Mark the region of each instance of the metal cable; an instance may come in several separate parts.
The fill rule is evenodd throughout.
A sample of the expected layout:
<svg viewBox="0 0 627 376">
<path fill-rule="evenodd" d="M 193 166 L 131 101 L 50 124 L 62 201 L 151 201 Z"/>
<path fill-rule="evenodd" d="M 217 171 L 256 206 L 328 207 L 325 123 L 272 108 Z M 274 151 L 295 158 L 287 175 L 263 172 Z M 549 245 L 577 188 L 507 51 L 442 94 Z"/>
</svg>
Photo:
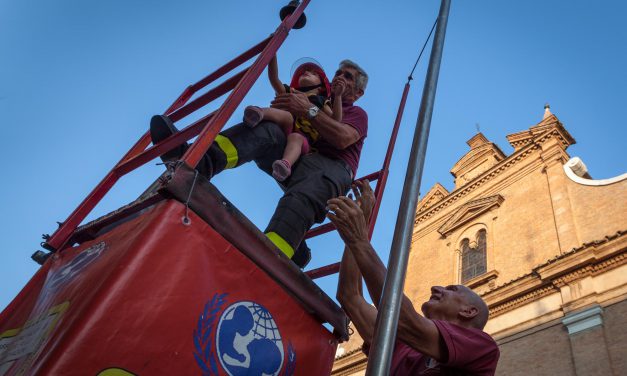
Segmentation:
<svg viewBox="0 0 627 376">
<path fill-rule="evenodd" d="M 416 61 L 413 67 L 409 76 L 408 77 L 408 81 L 411 81 L 413 78 L 413 74 L 422 55 L 435 28 L 437 24 L 437 17 L 433 25 L 427 38 L 424 43 L 422 48 Z"/>
<path fill-rule="evenodd" d="M 191 197 L 193 191 L 197 180 L 198 174 L 198 170 L 195 169 L 194 172 L 195 172 L 193 181 L 186 201 L 185 204 L 185 213 L 183 219 L 182 217 L 182 222 L 183 224 L 188 226 L 191 222 L 189 218 L 189 204 Z"/>
</svg>

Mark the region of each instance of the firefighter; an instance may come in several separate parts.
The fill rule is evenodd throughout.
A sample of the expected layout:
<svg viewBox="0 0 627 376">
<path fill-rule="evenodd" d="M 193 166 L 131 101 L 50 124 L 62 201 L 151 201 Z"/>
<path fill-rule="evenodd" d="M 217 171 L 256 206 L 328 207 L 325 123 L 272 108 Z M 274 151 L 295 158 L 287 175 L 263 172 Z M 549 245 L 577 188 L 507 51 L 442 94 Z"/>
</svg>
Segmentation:
<svg viewBox="0 0 627 376">
<path fill-rule="evenodd" d="M 342 94 L 342 121 L 337 121 L 310 102 L 306 94 L 293 92 L 276 95 L 270 107 L 290 112 L 296 118 L 305 118 L 309 123 L 309 130 L 312 140 L 310 153 L 303 155 L 293 167 L 291 175 L 280 183 L 284 192 L 265 231 L 266 236 L 287 256 L 302 269 L 310 260 L 310 251 L 303 240 L 304 236 L 314 223 L 324 221 L 327 200 L 346 194 L 350 187 L 358 165 L 364 140 L 367 136 L 368 120 L 366 112 L 354 104 L 364 93 L 368 80 L 368 75 L 360 66 L 349 60 L 342 60 L 331 83 L 332 92 Z M 286 136 L 280 126 L 270 121 L 263 121 L 254 127 L 247 127 L 242 122 L 220 133 L 196 167 L 198 171 L 209 179 L 226 169 L 234 168 L 253 160 L 261 170 L 271 175 L 273 162 L 281 158 L 286 145 Z M 157 115 L 151 119 L 150 132 L 153 143 L 158 143 L 178 131 L 167 116 Z M 185 151 L 188 144 L 183 144 L 160 156 L 165 161 L 179 160 Z"/>
</svg>

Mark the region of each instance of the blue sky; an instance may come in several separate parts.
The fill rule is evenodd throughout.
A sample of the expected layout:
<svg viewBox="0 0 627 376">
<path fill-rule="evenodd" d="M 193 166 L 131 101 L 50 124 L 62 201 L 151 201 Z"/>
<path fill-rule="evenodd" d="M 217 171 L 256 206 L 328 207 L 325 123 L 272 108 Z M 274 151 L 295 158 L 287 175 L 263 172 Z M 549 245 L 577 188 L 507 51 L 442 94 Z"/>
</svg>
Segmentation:
<svg viewBox="0 0 627 376">
<path fill-rule="evenodd" d="M 0 110 L 3 116 L 4 179 L 0 189 L 0 236 L 2 260 L 0 267 L 0 307 L 5 307 L 39 267 L 29 259 L 44 233 L 51 233 L 89 192 L 146 129 L 151 115 L 162 112 L 188 84 L 193 83 L 276 30 L 278 10 L 288 1 L 158 1 L 0 0 Z M 452 5 L 421 192 L 425 193 L 436 181 L 452 189 L 451 167 L 468 150 L 465 141 L 475 134 L 477 122 L 482 132 L 508 154 L 512 151 L 504 136 L 526 129 L 540 121 L 546 101 L 578 142 L 567 151 L 583 159 L 594 178 L 608 178 L 625 172 L 627 53 L 627 31 L 623 21 L 627 8 L 624 1 L 482 1 L 454 0 Z M 278 54 L 280 76 L 288 82 L 292 63 L 301 57 L 314 57 L 331 73 L 341 59 L 350 58 L 361 64 L 372 76 L 365 96 L 357 102 L 369 113 L 370 129 L 358 175 L 374 172 L 381 165 L 403 85 L 437 13 L 440 1 L 375 1 L 313 0 L 307 11 L 308 26 L 292 32 Z M 425 58 L 417 68 L 391 169 L 391 173 L 373 242 L 383 258 L 387 260 L 427 62 Z M 274 182 L 251 165 L 217 176 L 213 182 L 259 227 L 264 228 L 281 193 Z M 88 219 L 93 219 L 133 200 L 163 169 L 154 162 L 122 179 Z M 343 246 L 335 233 L 311 241 L 314 267 L 339 260 Z M 274 94 L 264 74 L 233 116 L 231 124 L 241 118 L 243 104 L 267 105 Z M 335 277 L 320 279 L 321 286 L 334 296 Z"/>
</svg>

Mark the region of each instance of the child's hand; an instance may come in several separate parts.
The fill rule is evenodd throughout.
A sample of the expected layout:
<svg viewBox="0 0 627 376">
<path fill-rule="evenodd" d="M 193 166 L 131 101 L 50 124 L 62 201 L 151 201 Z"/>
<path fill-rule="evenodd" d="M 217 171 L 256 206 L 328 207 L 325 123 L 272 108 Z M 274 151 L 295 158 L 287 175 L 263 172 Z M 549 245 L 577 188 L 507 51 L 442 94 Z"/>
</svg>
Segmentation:
<svg viewBox="0 0 627 376">
<path fill-rule="evenodd" d="M 346 83 L 344 80 L 340 79 L 334 79 L 332 83 L 332 87 L 331 87 L 333 95 L 337 97 L 341 96 L 346 88 Z"/>
</svg>

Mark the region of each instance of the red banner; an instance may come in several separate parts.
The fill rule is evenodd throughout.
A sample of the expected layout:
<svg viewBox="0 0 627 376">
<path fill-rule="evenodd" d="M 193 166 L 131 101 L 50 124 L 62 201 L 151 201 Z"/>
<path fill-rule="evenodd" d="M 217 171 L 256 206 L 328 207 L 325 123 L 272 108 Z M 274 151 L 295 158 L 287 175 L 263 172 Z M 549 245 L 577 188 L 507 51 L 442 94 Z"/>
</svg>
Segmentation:
<svg viewBox="0 0 627 376">
<path fill-rule="evenodd" d="M 191 211 L 189 215 L 191 223 L 182 223 L 185 207 L 177 201 L 167 200 L 96 239 L 53 255 L 0 316 L 0 375 L 252 375 L 326 375 L 330 373 L 337 343 L 334 336 L 306 311 L 272 279 Z"/>
</svg>

